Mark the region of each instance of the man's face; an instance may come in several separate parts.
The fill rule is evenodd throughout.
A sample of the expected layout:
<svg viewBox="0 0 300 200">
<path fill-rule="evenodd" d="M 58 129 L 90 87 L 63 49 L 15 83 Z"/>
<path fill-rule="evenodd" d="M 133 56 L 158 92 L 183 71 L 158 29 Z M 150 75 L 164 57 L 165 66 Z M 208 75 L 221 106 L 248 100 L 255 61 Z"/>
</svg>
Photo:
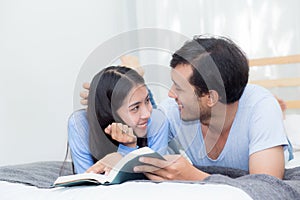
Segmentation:
<svg viewBox="0 0 300 200">
<path fill-rule="evenodd" d="M 195 119 L 200 119 L 200 107 L 202 107 L 200 103 L 201 103 L 200 98 L 196 95 L 194 91 L 194 87 L 189 83 L 189 79 L 191 76 L 193 72 L 192 70 L 192 66 L 187 64 L 180 64 L 171 70 L 171 78 L 173 82 L 173 84 L 170 90 L 169 91 L 169 97 L 174 98 L 177 102 L 182 120 L 186 121 L 197 120 Z"/>
</svg>

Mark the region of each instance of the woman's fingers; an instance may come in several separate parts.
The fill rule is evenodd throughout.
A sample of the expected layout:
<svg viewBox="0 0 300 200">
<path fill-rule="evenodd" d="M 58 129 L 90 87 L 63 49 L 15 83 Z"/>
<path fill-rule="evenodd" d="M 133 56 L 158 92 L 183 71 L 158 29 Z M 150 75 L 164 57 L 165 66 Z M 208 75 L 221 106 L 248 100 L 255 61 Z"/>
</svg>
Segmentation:
<svg viewBox="0 0 300 200">
<path fill-rule="evenodd" d="M 106 128 L 105 128 L 104 132 L 107 134 L 111 135 L 112 139 L 113 139 L 121 143 L 128 144 L 135 143 L 137 139 L 133 132 L 133 129 L 127 126 L 120 123 L 113 123 Z"/>
<path fill-rule="evenodd" d="M 104 131 L 106 134 L 111 135 L 111 130 L 112 132 L 111 125 L 107 125 L 109 126 L 105 128 Z"/>
<path fill-rule="evenodd" d="M 104 165 L 100 162 L 99 161 L 92 166 L 85 172 L 90 173 L 98 173 L 96 174 L 102 173 L 106 170 L 103 169 L 105 169 L 105 165 Z"/>
<path fill-rule="evenodd" d="M 86 171 L 88 173 L 101 173 L 105 172 L 105 174 L 108 174 L 111 170 L 116 164 L 117 163 L 121 160 L 122 156 L 122 155 L 116 152 L 112 153 L 107 155 L 102 159 L 97 162 Z"/>
</svg>

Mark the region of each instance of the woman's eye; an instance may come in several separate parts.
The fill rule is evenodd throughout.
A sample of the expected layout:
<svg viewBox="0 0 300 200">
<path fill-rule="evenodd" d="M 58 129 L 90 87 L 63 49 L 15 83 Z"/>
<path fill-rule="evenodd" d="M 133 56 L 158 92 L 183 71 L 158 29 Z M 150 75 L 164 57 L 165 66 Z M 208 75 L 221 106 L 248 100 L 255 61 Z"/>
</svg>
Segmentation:
<svg viewBox="0 0 300 200">
<path fill-rule="evenodd" d="M 150 98 L 148 97 L 146 100 L 146 104 L 148 104 L 150 102 Z"/>
<path fill-rule="evenodd" d="M 140 106 L 137 106 L 133 108 L 129 111 L 134 111 L 132 112 L 137 111 L 138 111 L 139 107 Z"/>
</svg>

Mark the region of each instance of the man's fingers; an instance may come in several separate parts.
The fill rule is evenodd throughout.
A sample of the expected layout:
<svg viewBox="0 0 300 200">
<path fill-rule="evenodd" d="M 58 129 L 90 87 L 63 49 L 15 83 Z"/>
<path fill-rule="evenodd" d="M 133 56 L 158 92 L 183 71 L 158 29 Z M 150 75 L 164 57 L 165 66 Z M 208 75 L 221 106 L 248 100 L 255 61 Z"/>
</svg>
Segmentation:
<svg viewBox="0 0 300 200">
<path fill-rule="evenodd" d="M 122 56 L 120 59 L 121 61 L 121 65 L 128 67 L 139 67 L 140 65 L 137 57 L 128 55 L 124 55 L 126 56 Z"/>
<path fill-rule="evenodd" d="M 133 171 L 137 173 L 146 172 L 154 172 L 159 170 L 161 168 L 155 167 L 157 166 L 147 165 L 137 165 L 139 166 L 135 166 L 133 169 Z"/>
<path fill-rule="evenodd" d="M 89 90 L 90 88 L 90 83 L 86 82 L 84 83 L 83 84 L 83 88 Z"/>
<path fill-rule="evenodd" d="M 139 173 L 143 173 L 151 180 L 161 181 L 164 180 L 171 180 L 172 178 L 172 174 L 171 174 L 164 168 L 159 168 L 154 166 L 148 165 L 140 165 L 133 168 L 134 172 Z"/>
<path fill-rule="evenodd" d="M 148 165 L 152 165 L 158 168 L 164 168 L 170 165 L 173 161 L 174 160 L 164 160 L 156 158 L 146 157 L 143 157 L 139 158 L 139 161 L 143 163 Z"/>
<path fill-rule="evenodd" d="M 88 94 L 90 94 L 86 91 L 81 91 L 80 93 L 80 97 L 84 99 L 87 99 L 88 98 Z"/>
<path fill-rule="evenodd" d="M 181 155 L 167 155 L 163 157 L 167 160 L 163 160 L 156 158 L 144 157 L 140 157 L 139 160 L 141 162 L 145 164 L 146 165 L 140 165 L 135 167 L 134 170 L 136 170 L 136 172 L 152 172 L 156 170 L 163 169 L 169 166 L 170 166 L 179 159 L 180 159 Z"/>
<path fill-rule="evenodd" d="M 88 104 L 88 100 L 84 99 L 80 100 L 80 103 L 85 106 L 86 105 Z"/>
<path fill-rule="evenodd" d="M 152 173 L 144 173 L 146 177 L 150 180 L 155 181 L 161 181 L 166 180 L 160 176 L 157 175 Z"/>
<path fill-rule="evenodd" d="M 80 102 L 82 105 L 87 105 L 88 103 L 88 94 L 90 94 L 86 91 L 82 91 L 80 92 L 80 96 L 82 99 L 81 98 Z"/>
</svg>

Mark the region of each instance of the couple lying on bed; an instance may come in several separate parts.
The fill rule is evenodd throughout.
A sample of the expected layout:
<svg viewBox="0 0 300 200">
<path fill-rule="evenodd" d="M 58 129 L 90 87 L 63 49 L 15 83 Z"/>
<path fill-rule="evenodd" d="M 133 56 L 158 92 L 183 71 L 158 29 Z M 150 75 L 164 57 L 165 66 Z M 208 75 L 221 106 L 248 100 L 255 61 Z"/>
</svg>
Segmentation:
<svg viewBox="0 0 300 200">
<path fill-rule="evenodd" d="M 170 64 L 172 68 L 171 77 L 173 84 L 169 92 L 169 98 L 162 102 L 156 109 L 152 108 L 149 91 L 146 86 L 142 77 L 134 70 L 124 67 L 109 67 L 104 69 L 94 77 L 90 87 L 87 110 L 76 111 L 69 119 L 69 144 L 76 173 L 91 172 L 99 173 L 106 172 L 119 160 L 121 156 L 135 149 L 146 145 L 165 155 L 166 161 L 159 160 L 152 158 L 142 158 L 141 161 L 146 164 L 133 168 L 137 172 L 144 172 L 147 177 L 152 180 L 202 180 L 210 175 L 200 170 L 196 166 L 218 166 L 245 170 L 252 174 L 268 174 L 279 178 L 283 178 L 285 162 L 292 158 L 291 147 L 285 135 L 281 110 L 279 104 L 271 93 L 262 87 L 248 84 L 248 78 L 249 68 L 247 59 L 242 51 L 233 42 L 226 38 L 198 36 L 189 41 L 173 54 Z M 184 155 L 172 155 L 167 148 L 170 142 L 176 143 L 177 147 L 184 150 L 189 160 Z"/>
</svg>

